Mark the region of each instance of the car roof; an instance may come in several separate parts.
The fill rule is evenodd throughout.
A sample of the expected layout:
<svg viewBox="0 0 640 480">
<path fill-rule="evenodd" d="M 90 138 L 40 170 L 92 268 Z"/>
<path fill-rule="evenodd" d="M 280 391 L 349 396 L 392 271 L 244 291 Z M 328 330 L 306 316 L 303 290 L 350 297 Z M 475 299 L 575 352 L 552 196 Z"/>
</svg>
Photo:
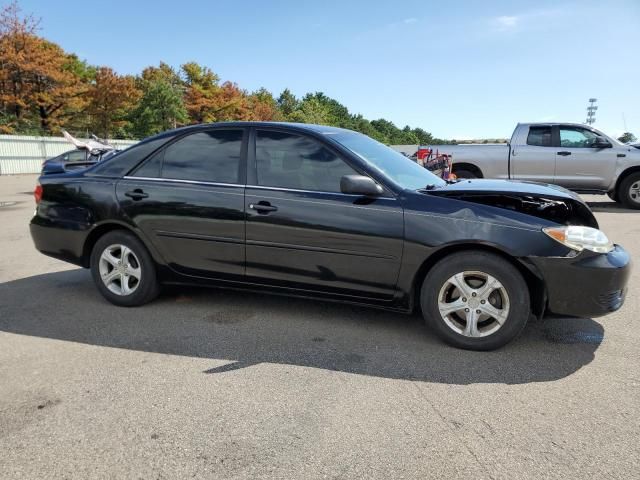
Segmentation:
<svg viewBox="0 0 640 480">
<path fill-rule="evenodd" d="M 179 133 L 182 133 L 210 128 L 241 127 L 262 127 L 289 128 L 297 130 L 304 130 L 322 134 L 334 134 L 342 132 L 348 132 L 355 133 L 351 130 L 336 127 L 314 124 L 287 122 L 259 121 L 230 121 L 226 122 L 204 123 L 186 126 L 162 132 L 145 140 L 153 138 L 160 138 L 166 136 L 172 136 Z"/>
<path fill-rule="evenodd" d="M 568 126 L 581 127 L 590 129 L 594 128 L 589 125 L 581 123 L 567 122 L 556 122 L 551 121 L 547 122 L 519 122 L 518 125 L 525 126 L 542 126 L 559 125 Z"/>
</svg>

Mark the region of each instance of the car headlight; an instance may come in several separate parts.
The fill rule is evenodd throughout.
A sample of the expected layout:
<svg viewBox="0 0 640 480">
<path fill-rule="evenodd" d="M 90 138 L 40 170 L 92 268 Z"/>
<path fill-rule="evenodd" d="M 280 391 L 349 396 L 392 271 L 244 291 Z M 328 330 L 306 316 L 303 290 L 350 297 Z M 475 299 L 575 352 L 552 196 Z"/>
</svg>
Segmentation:
<svg viewBox="0 0 640 480">
<path fill-rule="evenodd" d="M 545 234 L 566 246 L 577 251 L 587 250 L 599 253 L 607 253 L 613 250 L 613 244 L 608 238 L 604 232 L 594 228 L 583 226 L 564 226 L 562 227 L 547 227 L 542 229 Z"/>
</svg>

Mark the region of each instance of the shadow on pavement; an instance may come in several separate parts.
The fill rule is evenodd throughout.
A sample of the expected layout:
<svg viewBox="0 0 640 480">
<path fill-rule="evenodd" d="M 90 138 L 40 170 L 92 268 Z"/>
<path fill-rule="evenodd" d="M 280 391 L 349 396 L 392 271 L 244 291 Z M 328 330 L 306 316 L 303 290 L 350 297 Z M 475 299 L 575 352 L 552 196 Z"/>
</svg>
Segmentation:
<svg viewBox="0 0 640 480">
<path fill-rule="evenodd" d="M 549 319 L 531 322 L 519 339 L 499 351 L 481 353 L 458 350 L 442 344 L 424 325 L 421 318 L 360 307 L 308 300 L 213 289 L 177 288 L 149 305 L 137 308 L 119 308 L 107 303 L 94 288 L 88 271 L 79 269 L 35 276 L 0 284 L 0 331 L 100 346 L 212 359 L 212 368 L 203 372 L 210 374 L 233 374 L 233 370 L 265 362 L 301 366 L 387 378 L 455 384 L 492 383 L 514 384 L 557 380 L 570 375 L 592 361 L 604 334 L 603 326 L 590 319 Z M 229 362 L 219 367 L 221 361 Z"/>
</svg>

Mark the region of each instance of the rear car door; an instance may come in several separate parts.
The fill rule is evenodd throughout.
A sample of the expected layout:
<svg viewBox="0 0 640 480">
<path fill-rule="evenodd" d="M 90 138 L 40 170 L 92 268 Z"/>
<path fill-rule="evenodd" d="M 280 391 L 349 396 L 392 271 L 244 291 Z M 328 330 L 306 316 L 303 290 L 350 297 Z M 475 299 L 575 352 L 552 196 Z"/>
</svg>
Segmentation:
<svg viewBox="0 0 640 480">
<path fill-rule="evenodd" d="M 244 187 L 246 175 L 245 157 L 247 137 L 245 129 L 230 128 L 195 132 L 187 134 L 156 153 L 132 173 L 118 182 L 116 189 L 120 206 L 132 222 L 143 232 L 173 269 L 184 274 L 232 280 L 243 279 L 245 266 Z"/>
<path fill-rule="evenodd" d="M 598 135 L 590 130 L 576 126 L 564 126 L 560 125 L 556 137 L 556 170 L 554 183 L 567 188 L 589 190 L 603 190 L 608 188 L 611 180 L 614 176 L 616 167 L 616 152 L 611 148 L 593 148 L 593 144 Z"/>
<path fill-rule="evenodd" d="M 556 156 L 555 150 L 552 143 L 552 126 L 539 126 L 535 126 L 525 127 L 511 147 L 511 162 L 510 166 L 512 179 L 534 181 L 546 183 L 553 183 L 555 174 Z"/>
<path fill-rule="evenodd" d="M 398 200 L 389 193 L 372 199 L 340 192 L 340 180 L 343 175 L 359 174 L 332 147 L 313 137 L 288 131 L 256 129 L 249 150 L 249 168 L 246 195 L 247 216 L 246 233 L 247 277 L 260 282 L 285 287 L 372 298 L 382 303 L 391 300 L 395 291 L 403 247 L 403 211 Z"/>
</svg>

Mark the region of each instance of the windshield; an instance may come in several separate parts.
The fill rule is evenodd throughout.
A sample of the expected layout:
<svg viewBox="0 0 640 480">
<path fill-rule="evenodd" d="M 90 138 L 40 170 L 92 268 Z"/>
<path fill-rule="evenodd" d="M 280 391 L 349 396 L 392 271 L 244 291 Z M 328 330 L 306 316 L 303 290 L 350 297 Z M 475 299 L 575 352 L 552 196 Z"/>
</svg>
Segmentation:
<svg viewBox="0 0 640 480">
<path fill-rule="evenodd" d="M 424 188 L 428 185 L 439 186 L 445 186 L 446 182 L 400 153 L 365 135 L 354 132 L 343 132 L 345 133 L 332 134 L 331 138 L 363 159 L 403 189 L 415 190 Z"/>
</svg>

